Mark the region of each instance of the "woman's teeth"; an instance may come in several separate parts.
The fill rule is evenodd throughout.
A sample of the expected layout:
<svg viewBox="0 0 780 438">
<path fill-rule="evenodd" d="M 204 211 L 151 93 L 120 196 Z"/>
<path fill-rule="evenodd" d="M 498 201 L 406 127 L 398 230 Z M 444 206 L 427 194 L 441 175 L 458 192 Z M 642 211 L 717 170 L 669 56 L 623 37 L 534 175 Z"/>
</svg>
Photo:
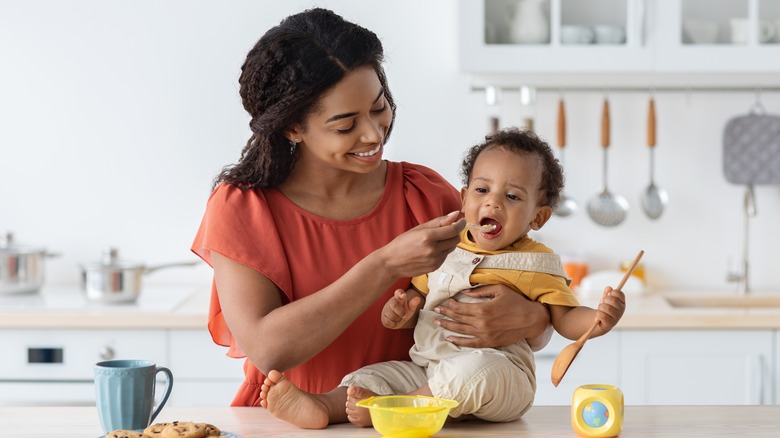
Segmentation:
<svg viewBox="0 0 780 438">
<path fill-rule="evenodd" d="M 354 153 L 352 154 L 358 156 L 363 157 L 369 157 L 374 155 L 380 151 L 381 149 L 381 144 L 378 144 L 376 148 L 366 152 L 358 153 Z"/>
</svg>

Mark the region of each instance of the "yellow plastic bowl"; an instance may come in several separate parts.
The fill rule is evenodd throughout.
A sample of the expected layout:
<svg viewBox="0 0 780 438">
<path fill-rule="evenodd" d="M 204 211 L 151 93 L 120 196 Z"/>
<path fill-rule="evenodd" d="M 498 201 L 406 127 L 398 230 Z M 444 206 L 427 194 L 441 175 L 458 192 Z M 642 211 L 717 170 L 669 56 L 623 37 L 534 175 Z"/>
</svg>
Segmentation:
<svg viewBox="0 0 780 438">
<path fill-rule="evenodd" d="M 386 437 L 401 438 L 428 437 L 440 431 L 451 409 L 459 405 L 457 401 L 439 398 L 420 396 L 409 396 L 397 395 L 395 396 L 378 396 L 365 399 L 357 403 L 358 406 L 368 408 L 374 429 Z"/>
</svg>

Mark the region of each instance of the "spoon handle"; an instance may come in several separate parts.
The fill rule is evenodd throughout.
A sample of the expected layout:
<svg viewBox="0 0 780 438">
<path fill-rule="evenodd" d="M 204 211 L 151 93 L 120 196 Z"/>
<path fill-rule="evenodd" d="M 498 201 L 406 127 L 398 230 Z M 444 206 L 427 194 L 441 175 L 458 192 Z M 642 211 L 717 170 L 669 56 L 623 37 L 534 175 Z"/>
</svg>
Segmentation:
<svg viewBox="0 0 780 438">
<path fill-rule="evenodd" d="M 558 147 L 562 149 L 566 146 L 566 124 L 565 105 L 562 96 L 559 100 L 558 108 L 557 121 L 557 143 Z"/>
<path fill-rule="evenodd" d="M 635 258 L 632 262 L 628 269 L 624 274 L 620 282 L 614 290 L 621 290 L 630 277 L 632 273 L 642 257 L 645 251 L 640 250 Z M 599 321 L 597 319 L 591 326 L 576 342 L 579 343 L 584 343 L 590 336 L 593 330 L 599 325 Z"/>
<path fill-rule="evenodd" d="M 616 289 L 620 291 L 628 280 L 630 276 L 642 257 L 645 251 L 640 250 L 635 258 L 625 273 L 619 284 Z"/>
<path fill-rule="evenodd" d="M 602 128 L 601 137 L 601 146 L 605 149 L 609 148 L 610 142 L 610 116 L 609 103 L 607 98 L 605 97 L 603 102 L 601 128 Z"/>
<path fill-rule="evenodd" d="M 647 143 L 648 147 L 652 149 L 656 144 L 656 117 L 654 97 L 650 97 L 648 108 L 648 117 L 647 121 L 648 125 L 647 130 Z"/>
</svg>

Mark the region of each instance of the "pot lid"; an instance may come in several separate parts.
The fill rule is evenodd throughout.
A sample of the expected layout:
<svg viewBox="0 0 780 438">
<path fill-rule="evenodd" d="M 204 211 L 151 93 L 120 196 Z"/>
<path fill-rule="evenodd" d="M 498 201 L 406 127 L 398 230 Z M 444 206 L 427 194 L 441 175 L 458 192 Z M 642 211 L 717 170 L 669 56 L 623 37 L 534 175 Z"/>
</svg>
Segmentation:
<svg viewBox="0 0 780 438">
<path fill-rule="evenodd" d="M 47 251 L 43 248 L 36 247 L 25 245 L 19 245 L 15 243 L 13 233 L 9 231 L 0 231 L 0 253 L 15 254 L 29 254 L 44 253 Z"/>
<path fill-rule="evenodd" d="M 82 264 L 82 268 L 88 270 L 120 269 L 145 269 L 144 264 L 135 262 L 120 260 L 118 256 L 118 249 L 114 247 L 105 247 L 102 251 L 102 256 L 101 261 Z"/>
</svg>

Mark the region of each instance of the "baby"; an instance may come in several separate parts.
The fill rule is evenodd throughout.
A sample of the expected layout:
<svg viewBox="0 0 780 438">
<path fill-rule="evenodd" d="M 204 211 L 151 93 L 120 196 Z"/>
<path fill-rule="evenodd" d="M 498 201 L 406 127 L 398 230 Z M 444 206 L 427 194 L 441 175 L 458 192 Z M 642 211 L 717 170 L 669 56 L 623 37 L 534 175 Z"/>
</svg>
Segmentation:
<svg viewBox="0 0 780 438">
<path fill-rule="evenodd" d="M 527 341 L 493 348 L 460 347 L 447 340 L 449 336 L 463 336 L 439 327 L 435 321 L 443 317 L 437 310 L 453 299 L 463 303 L 491 299 L 478 289 L 485 284 L 505 284 L 528 298 L 548 305 L 553 327 L 562 336 L 575 341 L 597 320 L 592 337 L 604 335 L 616 325 L 625 311 L 625 294 L 607 286 L 597 309 L 581 306 L 569 288 L 559 257 L 548 248 L 526 236 L 530 230 L 539 230 L 550 218 L 563 188 L 563 173 L 549 146 L 532 132 L 511 128 L 496 133 L 469 150 L 463 162 L 462 210 L 469 225 L 461 234 L 461 242 L 435 272 L 412 279 L 412 287 L 405 291 L 399 289 L 383 308 L 382 323 L 390 329 L 414 328 L 415 344 L 410 351 L 411 361 L 384 362 L 367 366 L 345 376 L 340 385 L 346 388 L 346 409 L 348 421 L 361 426 L 372 425 L 368 410 L 355 406 L 358 401 L 374 395 L 404 394 L 432 396 L 456 400 L 460 404 L 449 413 L 454 418 L 477 418 L 489 421 L 503 422 L 517 420 L 531 407 L 536 389 L 533 352 Z M 307 415 L 317 414 L 324 420 L 332 417 L 316 395 L 300 391 L 284 379 L 281 373 L 272 370 L 265 381 L 261 393 L 261 404 L 275 415 L 301 427 L 310 427 L 314 424 L 303 418 Z M 315 427 L 325 427 L 328 423 L 320 421 Z"/>
</svg>

